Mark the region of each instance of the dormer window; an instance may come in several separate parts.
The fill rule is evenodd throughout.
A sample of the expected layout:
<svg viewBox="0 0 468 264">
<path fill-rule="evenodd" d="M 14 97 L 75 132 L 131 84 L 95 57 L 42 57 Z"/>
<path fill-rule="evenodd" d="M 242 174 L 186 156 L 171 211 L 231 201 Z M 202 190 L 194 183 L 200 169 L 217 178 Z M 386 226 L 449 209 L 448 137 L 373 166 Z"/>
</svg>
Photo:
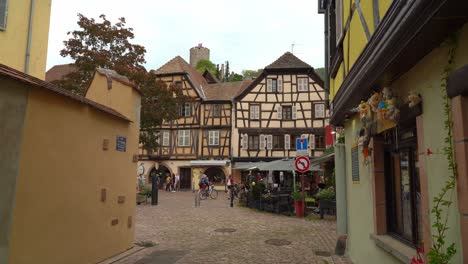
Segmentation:
<svg viewBox="0 0 468 264">
<path fill-rule="evenodd" d="M 267 79 L 267 92 L 277 92 L 277 79 Z"/>
</svg>

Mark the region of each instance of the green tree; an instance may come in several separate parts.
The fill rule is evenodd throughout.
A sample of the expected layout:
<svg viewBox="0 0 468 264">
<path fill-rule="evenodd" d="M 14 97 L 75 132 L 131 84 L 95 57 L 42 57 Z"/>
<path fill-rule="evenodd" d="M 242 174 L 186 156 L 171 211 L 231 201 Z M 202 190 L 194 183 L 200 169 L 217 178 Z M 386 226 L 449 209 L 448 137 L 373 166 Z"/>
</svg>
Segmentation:
<svg viewBox="0 0 468 264">
<path fill-rule="evenodd" d="M 255 70 L 244 70 L 242 71 L 243 79 L 245 80 L 249 80 L 257 78 L 261 73 L 262 73 L 263 69 L 262 69 Z"/>
<path fill-rule="evenodd" d="M 197 71 L 202 74 L 207 70 L 214 75 L 216 75 L 216 71 L 217 71 L 216 65 L 211 62 L 210 60 L 202 59 L 197 63 L 196 68 Z"/>
<path fill-rule="evenodd" d="M 223 82 L 228 82 L 229 80 L 230 73 L 229 70 L 229 61 L 226 61 L 226 66 L 225 70 L 226 68 L 223 78 Z"/>
<path fill-rule="evenodd" d="M 63 42 L 65 47 L 60 51 L 60 56 L 72 58 L 77 70 L 69 74 L 62 80 L 55 82 L 61 87 L 77 94 L 83 95 L 92 78 L 97 67 L 115 70 L 119 74 L 125 76 L 138 86 L 142 92 L 141 131 L 140 142 L 147 146 L 154 146 L 156 134 L 155 128 L 162 124 L 163 120 L 171 120 L 175 118 L 177 105 L 186 99 L 182 95 L 180 90 L 173 86 L 168 86 L 163 82 L 157 81 L 155 75 L 147 71 L 144 67 L 146 50 L 143 46 L 131 43 L 130 40 L 134 38 L 133 29 L 127 28 L 125 18 L 119 18 L 117 23 L 113 24 L 104 15 L 100 15 L 101 22 L 78 13 L 78 23 L 79 29 L 68 33 L 71 38 Z"/>
<path fill-rule="evenodd" d="M 228 79 L 228 82 L 232 82 L 241 81 L 243 80 L 243 76 L 234 72 L 231 72 L 231 73 Z"/>
<path fill-rule="evenodd" d="M 314 68 L 314 71 L 320 76 L 323 81 L 325 77 L 325 68 L 321 67 L 323 68 Z"/>
</svg>

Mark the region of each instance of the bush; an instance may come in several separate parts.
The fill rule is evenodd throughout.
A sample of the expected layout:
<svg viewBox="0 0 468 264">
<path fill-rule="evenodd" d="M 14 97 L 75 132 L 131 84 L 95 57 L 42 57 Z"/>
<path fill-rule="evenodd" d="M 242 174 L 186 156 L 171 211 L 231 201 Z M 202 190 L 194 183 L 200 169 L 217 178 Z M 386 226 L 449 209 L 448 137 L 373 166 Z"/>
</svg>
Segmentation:
<svg viewBox="0 0 468 264">
<path fill-rule="evenodd" d="M 325 189 L 320 191 L 317 195 L 317 199 L 320 200 L 335 200 L 336 194 L 334 190 L 330 188 L 329 189 Z"/>
<path fill-rule="evenodd" d="M 152 196 L 152 192 L 150 188 L 144 185 L 140 185 L 139 188 L 139 194 L 146 197 L 147 198 L 151 197 Z"/>
<path fill-rule="evenodd" d="M 261 196 L 261 195 L 265 189 L 265 184 L 262 182 L 258 182 L 260 183 L 257 183 L 251 187 L 252 196 L 255 200 L 259 200 Z"/>
</svg>

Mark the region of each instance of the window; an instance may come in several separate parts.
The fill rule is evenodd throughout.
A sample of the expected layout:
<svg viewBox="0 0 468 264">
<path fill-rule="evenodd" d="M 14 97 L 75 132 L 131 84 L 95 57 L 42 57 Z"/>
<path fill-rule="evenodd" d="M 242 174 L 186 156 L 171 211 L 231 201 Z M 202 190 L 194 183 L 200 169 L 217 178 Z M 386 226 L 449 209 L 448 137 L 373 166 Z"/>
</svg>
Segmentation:
<svg viewBox="0 0 468 264">
<path fill-rule="evenodd" d="M 258 105 L 251 105 L 250 108 L 250 119 L 259 120 L 260 118 L 260 106 Z"/>
<path fill-rule="evenodd" d="M 273 149 L 284 149 L 285 145 L 285 141 L 284 143 L 285 137 L 282 135 L 273 135 Z"/>
<path fill-rule="evenodd" d="M 176 87 L 181 88 L 183 88 L 182 82 L 180 81 L 176 81 L 178 82 L 175 82 Z"/>
<path fill-rule="evenodd" d="M 8 0 L 0 0 L 0 30 L 6 30 L 7 21 L 8 5 Z"/>
<path fill-rule="evenodd" d="M 248 149 L 251 150 L 258 150 L 259 148 L 259 136 L 257 135 L 250 135 L 252 136 L 248 136 Z"/>
<path fill-rule="evenodd" d="M 315 113 L 315 118 L 325 118 L 325 105 L 323 104 L 316 104 L 314 105 Z"/>
<path fill-rule="evenodd" d="M 298 91 L 308 91 L 308 79 L 306 78 L 298 78 Z"/>
<path fill-rule="evenodd" d="M 402 127 L 398 127 L 386 132 L 384 159 L 385 183 L 387 206 L 387 230 L 389 234 L 397 236 L 410 244 L 420 245 L 422 238 L 421 207 L 421 195 L 419 175 L 419 171 L 417 166 L 418 160 L 418 153 L 415 123 L 414 127 L 406 128 Z"/>
<path fill-rule="evenodd" d="M 241 148 L 242 150 L 246 150 L 248 147 L 248 135 L 246 134 L 241 134 L 240 136 Z"/>
<path fill-rule="evenodd" d="M 266 135 L 267 143 L 266 141 L 267 149 L 270 150 L 271 150 L 273 145 L 272 142 L 273 144 L 272 139 L 272 135 Z"/>
<path fill-rule="evenodd" d="M 301 138 L 303 136 L 299 135 L 290 135 L 291 144 L 290 145 L 290 149 L 291 149 L 295 150 L 296 148 L 296 142 L 297 138 Z"/>
<path fill-rule="evenodd" d="M 284 149 L 289 150 L 290 148 L 291 142 L 290 138 L 291 139 L 289 134 L 285 134 L 287 135 L 284 135 Z"/>
<path fill-rule="evenodd" d="M 190 130 L 179 130 L 178 133 L 178 146 L 190 146 Z"/>
<path fill-rule="evenodd" d="M 277 92 L 278 90 L 277 83 L 277 79 L 267 79 L 267 92 Z M 281 82 L 281 87 L 282 85 L 282 80 Z"/>
<path fill-rule="evenodd" d="M 191 104 L 189 103 L 184 103 L 180 108 L 180 116 L 183 117 L 190 117 L 191 115 Z"/>
<path fill-rule="evenodd" d="M 314 141 L 315 145 L 314 147 L 318 149 L 324 149 L 325 147 L 325 137 L 321 135 L 314 135 Z"/>
<path fill-rule="evenodd" d="M 218 105 L 219 104 L 215 105 L 212 105 L 212 116 L 215 117 L 221 117 L 221 115 L 222 105 Z"/>
<path fill-rule="evenodd" d="M 218 146 L 219 144 L 219 131 L 209 131 L 209 146 Z"/>
<path fill-rule="evenodd" d="M 290 106 L 282 106 L 282 119 L 285 120 L 292 120 L 292 107 Z"/>
<path fill-rule="evenodd" d="M 169 139 L 170 139 L 169 135 L 170 135 L 169 131 L 163 131 L 162 134 L 162 146 L 169 146 L 170 142 Z"/>
</svg>

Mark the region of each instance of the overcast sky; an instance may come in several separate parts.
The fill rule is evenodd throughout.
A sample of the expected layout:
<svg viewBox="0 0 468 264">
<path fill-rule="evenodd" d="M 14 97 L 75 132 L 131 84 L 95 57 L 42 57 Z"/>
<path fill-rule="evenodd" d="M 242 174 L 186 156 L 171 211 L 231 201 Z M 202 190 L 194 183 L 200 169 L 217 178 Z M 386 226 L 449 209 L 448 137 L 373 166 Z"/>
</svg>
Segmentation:
<svg viewBox="0 0 468 264">
<path fill-rule="evenodd" d="M 126 18 L 127 26 L 134 28 L 135 38 L 132 42 L 146 47 L 147 69 L 156 69 L 172 58 L 179 55 L 189 62 L 189 49 L 199 43 L 210 49 L 210 59 L 217 65 L 229 60 L 231 70 L 239 73 L 244 69 L 257 69 L 265 67 L 287 51 L 291 51 L 291 45 L 295 42 L 294 54 L 315 68 L 324 66 L 324 44 L 323 15 L 317 14 L 317 0 L 170 0 L 166 1 L 152 0 L 82 0 L 78 1 L 62 0 L 53 0 L 52 4 L 47 69 L 57 64 L 70 63 L 71 59 L 60 57 L 59 52 L 63 46 L 63 40 L 67 39 L 66 33 L 77 28 L 77 13 L 81 13 L 88 17 L 98 18 L 99 14 L 104 14 L 114 23 L 122 16 Z"/>
</svg>

